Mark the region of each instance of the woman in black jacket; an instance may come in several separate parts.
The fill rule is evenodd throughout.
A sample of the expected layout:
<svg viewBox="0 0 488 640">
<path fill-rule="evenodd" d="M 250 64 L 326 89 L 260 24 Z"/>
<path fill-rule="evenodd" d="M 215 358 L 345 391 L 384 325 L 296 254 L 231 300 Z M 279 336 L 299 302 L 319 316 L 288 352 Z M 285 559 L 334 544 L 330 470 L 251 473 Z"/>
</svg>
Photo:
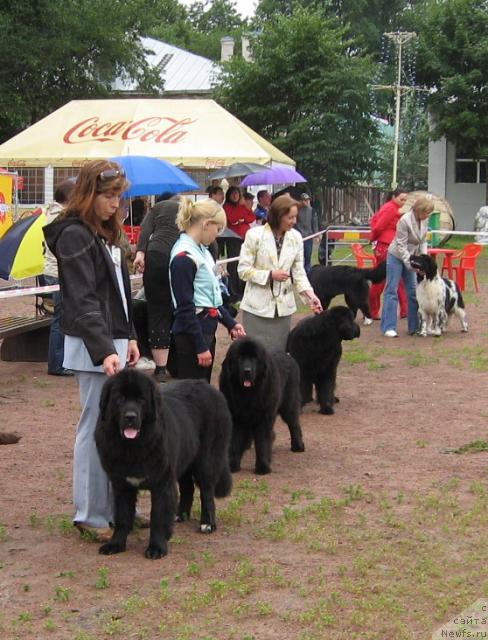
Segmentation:
<svg viewBox="0 0 488 640">
<path fill-rule="evenodd" d="M 180 201 L 171 198 L 171 194 L 163 194 L 160 199 L 146 216 L 143 221 L 135 259 L 134 266 L 138 271 L 143 272 L 144 291 L 147 304 L 148 341 L 156 367 L 154 376 L 158 382 L 166 382 L 167 378 L 166 368 L 170 341 L 170 331 L 173 319 L 173 309 L 171 297 L 169 277 L 169 260 L 171 249 L 180 234 L 175 222 Z"/>
<path fill-rule="evenodd" d="M 99 541 L 107 540 L 111 535 L 109 525 L 113 520 L 113 504 L 109 481 L 101 466 L 94 439 L 94 431 L 98 416 L 100 393 L 107 376 L 114 375 L 128 363 L 134 365 L 139 356 L 132 325 L 130 285 L 127 269 L 119 247 L 120 227 L 117 212 L 121 196 L 128 186 L 123 170 L 116 163 L 105 160 L 90 161 L 82 168 L 64 214 L 43 229 L 47 244 L 58 260 L 60 286 L 62 293 L 62 328 L 65 335 L 64 366 L 74 371 L 78 383 L 82 407 L 82 412 L 77 428 L 74 451 L 73 474 L 75 516 L 74 522 L 81 532 L 89 532 Z"/>
</svg>

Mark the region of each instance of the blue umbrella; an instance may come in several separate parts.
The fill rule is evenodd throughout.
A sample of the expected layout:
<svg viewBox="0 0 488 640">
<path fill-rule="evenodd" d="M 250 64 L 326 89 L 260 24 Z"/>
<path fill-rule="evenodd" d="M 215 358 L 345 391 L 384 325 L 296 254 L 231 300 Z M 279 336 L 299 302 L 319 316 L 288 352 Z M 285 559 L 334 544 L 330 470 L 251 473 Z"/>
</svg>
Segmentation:
<svg viewBox="0 0 488 640">
<path fill-rule="evenodd" d="M 157 195 L 164 192 L 177 193 L 200 189 L 199 185 L 182 170 L 168 162 L 160 159 L 146 156 L 131 155 L 112 157 L 111 160 L 117 163 L 124 168 L 127 178 L 130 183 L 130 187 L 126 194 L 129 198 L 139 195 Z"/>
</svg>

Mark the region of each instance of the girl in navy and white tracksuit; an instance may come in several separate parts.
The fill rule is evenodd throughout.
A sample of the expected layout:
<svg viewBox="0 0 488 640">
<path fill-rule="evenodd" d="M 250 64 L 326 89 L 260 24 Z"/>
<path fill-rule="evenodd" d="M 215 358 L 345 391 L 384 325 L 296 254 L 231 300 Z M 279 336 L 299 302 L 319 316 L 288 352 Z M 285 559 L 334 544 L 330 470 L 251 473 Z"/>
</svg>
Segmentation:
<svg viewBox="0 0 488 640">
<path fill-rule="evenodd" d="M 172 297 L 175 310 L 169 361 L 170 372 L 176 378 L 203 378 L 210 381 L 215 351 L 215 335 L 219 321 L 229 330 L 233 339 L 245 335 L 242 325 L 236 322 L 223 305 L 219 280 L 216 274 L 216 265 L 207 247 L 215 240 L 219 232 L 224 228 L 226 218 L 224 210 L 214 200 L 207 200 L 195 203 L 182 199 L 176 221 L 177 225 L 183 233 L 173 247 L 170 258 L 170 277 Z"/>
</svg>

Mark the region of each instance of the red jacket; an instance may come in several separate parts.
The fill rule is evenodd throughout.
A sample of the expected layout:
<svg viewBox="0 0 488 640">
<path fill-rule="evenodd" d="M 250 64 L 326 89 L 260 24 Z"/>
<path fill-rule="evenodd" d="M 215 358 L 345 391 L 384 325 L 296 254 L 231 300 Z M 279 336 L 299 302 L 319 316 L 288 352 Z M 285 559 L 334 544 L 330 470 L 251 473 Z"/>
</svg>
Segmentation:
<svg viewBox="0 0 488 640">
<path fill-rule="evenodd" d="M 374 214 L 370 221 L 371 231 L 371 239 L 384 244 L 389 245 L 395 236 L 397 223 L 401 217 L 400 208 L 402 207 L 392 200 L 389 200 Z"/>
<path fill-rule="evenodd" d="M 256 218 L 252 211 L 249 211 L 244 205 L 238 204 L 234 205 L 226 202 L 223 206 L 226 213 L 228 228 L 235 232 L 244 240 L 246 234 L 252 223 L 256 221 Z"/>
</svg>

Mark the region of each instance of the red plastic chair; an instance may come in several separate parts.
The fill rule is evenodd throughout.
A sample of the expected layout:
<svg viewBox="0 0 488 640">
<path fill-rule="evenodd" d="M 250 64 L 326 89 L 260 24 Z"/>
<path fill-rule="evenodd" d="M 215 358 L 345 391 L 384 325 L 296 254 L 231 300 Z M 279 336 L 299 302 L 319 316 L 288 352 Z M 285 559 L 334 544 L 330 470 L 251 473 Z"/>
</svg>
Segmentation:
<svg viewBox="0 0 488 640">
<path fill-rule="evenodd" d="M 356 260 L 357 268 L 366 268 L 375 267 L 377 263 L 376 258 L 372 253 L 366 251 L 361 243 L 351 243 L 351 250 Z"/>
<path fill-rule="evenodd" d="M 453 260 L 458 259 L 459 263 L 453 263 L 453 267 L 454 277 L 461 291 L 465 291 L 466 281 L 466 273 L 471 272 L 476 292 L 479 292 L 479 287 L 477 277 L 477 259 L 483 250 L 483 246 L 475 243 L 465 244 L 465 247 L 459 253 L 453 256 Z"/>
</svg>

